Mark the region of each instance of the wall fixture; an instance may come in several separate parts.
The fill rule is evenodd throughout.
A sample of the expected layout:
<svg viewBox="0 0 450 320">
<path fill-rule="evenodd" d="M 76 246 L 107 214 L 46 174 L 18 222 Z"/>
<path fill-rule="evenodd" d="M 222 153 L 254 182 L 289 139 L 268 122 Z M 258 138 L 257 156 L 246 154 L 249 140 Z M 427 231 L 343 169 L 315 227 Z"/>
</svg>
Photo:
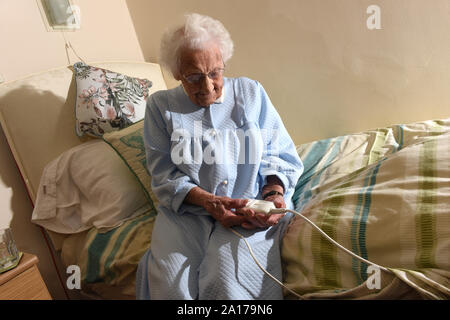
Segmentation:
<svg viewBox="0 0 450 320">
<path fill-rule="evenodd" d="M 80 10 L 79 6 L 73 4 L 71 0 L 37 0 L 38 5 L 43 19 L 47 29 L 47 31 L 74 31 L 81 28 L 81 17 Z"/>
</svg>

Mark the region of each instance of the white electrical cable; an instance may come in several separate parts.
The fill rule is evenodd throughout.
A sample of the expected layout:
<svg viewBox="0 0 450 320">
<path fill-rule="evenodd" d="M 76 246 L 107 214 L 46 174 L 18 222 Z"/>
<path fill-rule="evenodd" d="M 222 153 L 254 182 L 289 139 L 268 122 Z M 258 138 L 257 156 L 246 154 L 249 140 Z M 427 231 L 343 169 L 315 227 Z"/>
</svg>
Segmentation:
<svg viewBox="0 0 450 320">
<path fill-rule="evenodd" d="M 310 220 L 301 214 L 293 210 L 282 208 L 270 209 L 270 214 L 276 214 L 290 212 L 299 216 L 302 218 L 312 226 L 328 240 L 340 249 L 366 264 L 372 265 L 384 271 L 390 273 L 394 273 L 386 268 L 363 258 L 357 255 L 340 244 L 330 237 L 322 230 L 315 224 Z M 231 228 L 229 229 L 243 240 L 248 248 L 251 255 L 253 259 L 260 269 L 273 280 L 281 286 L 286 289 L 293 294 L 301 299 L 305 299 L 303 297 L 291 289 L 286 286 L 267 271 L 258 261 L 255 256 L 251 247 L 243 235 Z"/>
<path fill-rule="evenodd" d="M 278 284 L 296 296 L 300 299 L 304 299 L 303 297 L 291 289 L 286 286 L 280 281 L 277 279 L 264 268 L 259 262 L 256 258 L 251 247 L 246 239 L 240 233 L 235 230 L 231 228 L 230 229 L 230 230 L 242 239 L 243 239 L 248 248 L 251 255 L 255 262 L 262 271 L 273 280 Z"/>
<path fill-rule="evenodd" d="M 390 270 L 384 267 L 365 259 L 354 253 L 343 246 L 330 237 L 322 230 L 315 224 L 310 220 L 301 214 L 293 210 L 287 209 L 282 210 L 285 212 L 290 212 L 299 216 L 309 223 L 311 225 L 318 231 L 328 240 L 334 244 L 336 246 L 347 253 L 351 255 L 355 258 L 369 265 L 372 265 L 386 272 L 391 273 L 392 273 Z M 278 212 L 281 210 L 277 209 L 273 209 L 270 213 L 284 213 L 282 212 Z"/>
</svg>

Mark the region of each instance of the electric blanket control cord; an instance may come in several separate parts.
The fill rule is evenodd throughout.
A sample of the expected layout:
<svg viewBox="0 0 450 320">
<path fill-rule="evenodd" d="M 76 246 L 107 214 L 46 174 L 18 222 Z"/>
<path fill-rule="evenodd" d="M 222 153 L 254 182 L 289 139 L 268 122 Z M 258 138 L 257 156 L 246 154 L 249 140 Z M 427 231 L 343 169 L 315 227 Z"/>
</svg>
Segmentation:
<svg viewBox="0 0 450 320">
<path fill-rule="evenodd" d="M 328 240 L 340 249 L 344 251 L 360 261 L 369 265 L 372 265 L 388 273 L 392 273 L 392 271 L 384 267 L 363 258 L 357 255 L 340 244 L 330 237 L 328 235 L 309 219 L 300 213 L 293 210 L 282 208 L 272 208 L 268 214 L 274 214 L 285 213 L 289 212 L 298 215 L 312 226 Z M 253 259 L 258 266 L 264 273 L 281 286 L 296 296 L 300 299 L 304 299 L 303 297 L 291 289 L 286 286 L 267 271 L 259 262 L 256 258 L 250 245 L 243 235 L 242 235 L 234 229 L 230 228 L 231 231 L 243 240 L 248 248 L 251 255 Z"/>
</svg>

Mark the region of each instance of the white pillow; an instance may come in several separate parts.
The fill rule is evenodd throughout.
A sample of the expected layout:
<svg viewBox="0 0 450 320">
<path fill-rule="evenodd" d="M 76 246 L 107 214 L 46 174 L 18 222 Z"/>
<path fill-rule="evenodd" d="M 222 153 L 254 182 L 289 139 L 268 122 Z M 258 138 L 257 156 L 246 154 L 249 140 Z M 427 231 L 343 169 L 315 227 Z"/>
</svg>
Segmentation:
<svg viewBox="0 0 450 320">
<path fill-rule="evenodd" d="M 127 220 L 142 214 L 152 209 L 139 182 L 123 161 L 111 147 L 102 140 L 96 139 L 77 146 L 65 152 L 51 162 L 44 168 L 39 187 L 35 207 L 31 218 L 33 222 L 55 232 L 69 234 L 83 231 L 96 226 L 102 233 L 118 226 Z"/>
</svg>

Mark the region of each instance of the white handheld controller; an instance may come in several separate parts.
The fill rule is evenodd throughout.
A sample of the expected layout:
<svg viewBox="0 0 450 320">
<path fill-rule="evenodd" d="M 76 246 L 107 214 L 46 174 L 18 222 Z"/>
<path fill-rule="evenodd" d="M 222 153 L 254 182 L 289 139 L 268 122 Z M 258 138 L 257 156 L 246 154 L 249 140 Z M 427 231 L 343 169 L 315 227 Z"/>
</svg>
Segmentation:
<svg viewBox="0 0 450 320">
<path fill-rule="evenodd" d="M 273 202 L 255 199 L 250 199 L 245 206 L 253 210 L 258 213 L 263 213 L 267 215 L 271 215 L 271 210 L 276 208 Z"/>
</svg>

